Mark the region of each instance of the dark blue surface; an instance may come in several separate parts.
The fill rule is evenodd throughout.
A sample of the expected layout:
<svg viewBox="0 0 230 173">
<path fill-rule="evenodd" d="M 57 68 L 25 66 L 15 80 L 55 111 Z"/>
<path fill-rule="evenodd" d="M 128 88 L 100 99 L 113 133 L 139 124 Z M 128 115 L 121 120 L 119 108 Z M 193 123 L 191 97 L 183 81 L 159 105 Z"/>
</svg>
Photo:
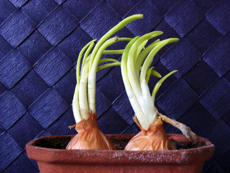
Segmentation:
<svg viewBox="0 0 230 173">
<path fill-rule="evenodd" d="M 156 106 L 160 112 L 190 126 L 194 132 L 209 139 L 217 147 L 212 159 L 205 163 L 203 173 L 225 173 L 230 172 L 229 162 L 230 152 L 230 88 L 230 1 L 226 0 L 142 0 L 127 1 L 123 0 L 15 0 L 1 0 L 0 5 L 0 148 L 0 172 L 7 173 L 28 173 L 39 172 L 36 162 L 27 158 L 25 151 L 25 144 L 32 139 L 43 136 L 72 134 L 76 133 L 74 129 L 69 130 L 68 126 L 74 124 L 74 120 L 71 105 L 76 81 L 75 72 L 75 67 L 79 52 L 84 45 L 93 39 L 98 39 L 107 31 L 121 20 L 131 14 L 140 13 L 144 14 L 144 19 L 133 22 L 115 35 L 132 37 L 156 30 L 160 30 L 165 33 L 158 38 L 163 39 L 171 37 L 179 37 L 179 42 L 165 46 L 156 56 L 153 63 L 156 70 L 165 76 L 170 70 L 180 70 L 166 80 L 160 89 L 156 97 Z M 97 85 L 96 104 L 99 128 L 105 133 L 137 133 L 139 129 L 132 119 L 133 111 L 126 95 L 122 81 L 119 67 L 101 70 L 97 75 Z M 164 124 L 167 133 L 180 133 L 180 131 L 169 125 Z M 110 49 L 123 49 L 127 42 L 123 42 L 111 46 Z M 157 80 L 154 76 L 150 81 L 150 89 L 152 89 Z M 119 60 L 121 56 L 111 56 Z"/>
<path fill-rule="evenodd" d="M 184 39 L 179 40 L 177 44 L 172 47 L 174 48 L 171 49 L 163 55 L 160 61 L 165 67 L 171 71 L 176 70 L 178 70 L 177 74 L 176 72 L 175 75 L 177 77 L 182 77 L 188 70 L 192 68 L 192 66 L 196 64 L 202 56 L 202 55 L 186 38 L 182 38 Z"/>
<path fill-rule="evenodd" d="M 25 147 L 25 144 L 29 142 L 29 139 L 34 138 L 43 130 L 39 123 L 36 121 L 34 121 L 34 118 L 28 113 L 26 113 L 17 123 L 10 128 L 8 132 L 15 140 L 22 149 L 26 148 Z M 34 128 L 31 128 L 32 127 Z"/>
<path fill-rule="evenodd" d="M 26 156 L 22 154 L 12 163 L 13 164 L 2 172 L 5 173 L 17 173 L 21 172 L 26 173 L 37 173 L 38 171 L 26 157 Z"/>
<path fill-rule="evenodd" d="M 4 22 L 9 16 L 10 14 L 14 12 L 16 8 L 13 6 L 14 5 L 9 2 L 11 1 L 0 1 L 1 10 L 0 13 L 0 21 L 1 25 L 3 21 Z"/>
<path fill-rule="evenodd" d="M 25 4 L 28 0 L 8 0 L 16 7 L 20 7 Z"/>
<path fill-rule="evenodd" d="M 115 112 L 113 108 L 109 108 L 98 120 L 98 126 L 101 131 L 106 134 L 119 134 L 123 132 L 129 125 L 116 111 Z"/>
<path fill-rule="evenodd" d="M 223 120 L 219 119 L 212 125 L 209 128 L 204 134 L 203 136 L 209 139 L 210 139 L 217 149 L 217 150 L 214 154 L 214 156 L 210 160 L 205 163 L 205 167 L 204 170 L 206 169 L 214 163 L 222 156 L 228 151 L 230 150 L 230 146 L 227 141 L 230 141 L 230 128 Z M 225 142 L 222 141 L 224 140 Z"/>
<path fill-rule="evenodd" d="M 189 40 L 199 51 L 203 53 L 218 40 L 221 36 L 221 34 L 205 19 L 204 19 L 185 37 L 189 39 Z"/>
<path fill-rule="evenodd" d="M 0 57 L 1 55 L 0 59 L 1 61 L 3 57 L 11 50 L 12 50 L 12 46 L 11 48 L 10 44 L 7 44 L 9 43 L 5 41 L 3 37 L 0 36 Z"/>
<path fill-rule="evenodd" d="M 130 125 L 131 125 L 135 122 L 133 122 L 133 117 L 132 119 L 134 112 L 131 106 L 130 105 L 129 101 L 125 92 L 122 92 L 124 93 L 120 95 L 113 103 L 112 107 L 126 122 Z"/>
<path fill-rule="evenodd" d="M 0 153 L 0 170 L 1 172 L 12 162 L 21 154 L 22 150 L 15 140 L 7 133 L 1 133 L 0 140 L 0 144 L 1 148 Z"/>
<path fill-rule="evenodd" d="M 81 27 L 76 27 L 78 28 L 74 30 L 73 33 L 72 33 L 63 40 L 58 46 L 63 53 L 68 56 L 68 58 L 72 60 L 74 62 L 76 62 L 78 57 L 78 54 L 81 50 L 88 42 L 92 40 L 88 35 Z"/>
<path fill-rule="evenodd" d="M 207 14 L 207 17 L 206 17 L 209 22 L 223 35 L 227 34 L 230 30 L 230 25 L 227 24 L 230 22 L 230 13 L 229 9 L 230 1 L 226 0 L 222 0 L 224 1 L 221 3 L 220 3 Z"/>
<path fill-rule="evenodd" d="M 217 4 L 221 2 L 221 0 L 193 0 L 194 3 L 205 13 L 209 12 L 212 8 L 214 8 Z"/>
<path fill-rule="evenodd" d="M 70 104 L 72 103 L 73 96 L 76 82 L 76 73 L 72 68 L 68 73 L 55 84 L 54 87 L 59 94 Z M 69 87 L 66 87 L 67 86 Z"/>
<path fill-rule="evenodd" d="M 59 6 L 55 11 L 50 14 L 41 24 L 38 29 L 38 30 L 52 45 L 56 45 L 63 39 L 71 32 L 75 29 L 78 24 L 78 19 L 73 15 L 65 8 L 63 6 Z"/>
<path fill-rule="evenodd" d="M 76 124 L 75 123 L 75 122 L 72 111 L 73 110 L 69 109 L 56 121 L 55 122 L 55 123 L 49 127 L 48 132 L 53 135 L 74 135 L 75 133 L 75 131 L 74 130 L 70 130 L 68 127 L 68 126 Z"/>
<path fill-rule="evenodd" d="M 6 55 L 2 61 L 0 61 L 0 72 L 1 70 L 0 77 L 0 81 L 9 89 L 13 87 L 31 68 L 31 65 L 21 53 L 17 50 L 14 50 L 10 52 L 10 53 Z M 10 79 L 9 77 L 10 75 Z"/>
<path fill-rule="evenodd" d="M 124 90 L 125 89 L 122 81 L 118 79 L 122 78 L 119 68 L 114 68 L 109 72 L 110 73 L 106 75 L 98 82 L 97 86 L 100 91 L 111 101 L 109 102 L 113 102 Z M 112 90 L 112 94 L 111 92 Z"/>
<path fill-rule="evenodd" d="M 52 47 L 46 39 L 37 31 L 36 31 L 26 39 L 19 47 L 20 51 L 31 64 L 33 64 L 37 62 L 48 50 L 52 48 Z"/>
<path fill-rule="evenodd" d="M 36 74 L 40 75 L 43 80 L 50 86 L 54 85 L 64 74 L 70 70 L 72 66 L 72 62 L 71 61 L 61 50 L 56 47 L 53 49 L 44 56 L 34 65 L 34 70 L 38 73 Z"/>
<path fill-rule="evenodd" d="M 209 112 L 216 118 L 220 118 L 228 111 L 230 106 L 230 102 L 226 100 L 229 100 L 230 98 L 230 92 L 227 91 L 230 91 L 230 83 L 224 78 L 222 78 L 209 88 L 203 95 L 200 99 L 201 104 L 204 105 Z"/>
<path fill-rule="evenodd" d="M 182 114 L 183 114 L 198 100 L 198 96 L 191 88 L 183 79 L 181 79 L 171 86 L 172 90 L 168 90 L 162 94 L 157 101 L 157 106 L 159 106 L 166 114 L 167 115 L 175 119 L 179 118 Z"/>
<path fill-rule="evenodd" d="M 165 21 L 182 37 L 186 35 L 192 28 L 198 24 L 200 20 L 202 20 L 205 16 L 201 10 L 201 9 L 196 6 L 196 4 L 189 0 L 184 0 L 182 1 L 181 1 L 177 4 L 174 7 L 174 8 L 165 15 Z M 193 15 L 190 14 L 192 13 Z"/>
<path fill-rule="evenodd" d="M 230 41 L 230 37 L 226 36 L 225 36 L 221 38 L 204 54 L 204 58 L 205 62 L 211 66 L 214 71 L 221 77 L 222 76 L 230 70 L 230 63 L 228 60 L 229 55 L 230 57 L 229 47 Z"/>
<path fill-rule="evenodd" d="M 52 0 L 42 0 L 36 1 L 38 0 L 30 0 L 28 3 L 23 6 L 23 10 L 25 10 L 30 17 L 38 24 L 45 18 L 49 15 L 49 13 L 53 11 L 58 5 Z"/>
<path fill-rule="evenodd" d="M 96 105 L 98 105 L 97 110 L 98 117 L 99 117 L 111 107 L 112 103 L 104 94 L 105 93 L 102 93 L 97 87 L 96 94 Z"/>
<path fill-rule="evenodd" d="M 113 27 L 115 25 L 121 20 L 121 16 L 110 6 L 108 2 L 104 1 L 98 5 L 97 8 L 96 8 L 83 19 L 83 22 L 80 22 L 80 26 L 90 37 L 95 39 L 99 39 L 105 34 L 105 30 L 107 31 Z M 102 17 L 97 17 L 99 16 L 104 16 Z M 91 24 L 94 23 L 93 25 Z"/>
<path fill-rule="evenodd" d="M 90 1 L 90 4 L 89 1 L 81 1 L 69 0 L 67 1 L 63 4 L 64 7 L 68 7 L 71 13 L 76 16 L 79 20 L 82 20 L 89 12 L 90 11 L 96 7 L 94 6 L 96 6 L 103 0 L 96 0 Z"/>
<path fill-rule="evenodd" d="M 1 113 L 0 120 L 0 125 L 1 129 L 8 130 L 19 118 L 25 114 L 27 110 L 26 109 L 25 107 L 14 94 L 10 91 L 6 91 L 5 93 L 1 95 L 0 102 L 0 115 Z"/>
<path fill-rule="evenodd" d="M 201 94 L 206 90 L 217 80 L 218 80 L 218 76 L 213 70 L 210 66 L 209 66 L 202 60 L 196 64 L 189 72 L 185 74 L 183 78 L 184 78 L 191 87 L 199 94 Z"/>
<path fill-rule="evenodd" d="M 43 93 L 43 94 L 29 109 L 29 113 L 36 119 L 43 128 L 47 128 L 59 117 L 68 109 L 68 105 L 66 101 L 57 93 L 55 89 L 50 89 Z"/>
<path fill-rule="evenodd" d="M 36 26 L 34 21 L 22 10 L 18 10 L 9 17 L 0 27 L 0 32 L 1 36 L 2 36 L 12 45 L 10 46 L 16 47 L 24 40 L 25 40 L 28 35 L 34 30 Z"/>
<path fill-rule="evenodd" d="M 38 74 L 36 74 L 32 69 L 12 90 L 13 92 L 17 97 L 27 108 L 44 92 L 48 89 L 48 85 L 42 80 Z"/>
</svg>

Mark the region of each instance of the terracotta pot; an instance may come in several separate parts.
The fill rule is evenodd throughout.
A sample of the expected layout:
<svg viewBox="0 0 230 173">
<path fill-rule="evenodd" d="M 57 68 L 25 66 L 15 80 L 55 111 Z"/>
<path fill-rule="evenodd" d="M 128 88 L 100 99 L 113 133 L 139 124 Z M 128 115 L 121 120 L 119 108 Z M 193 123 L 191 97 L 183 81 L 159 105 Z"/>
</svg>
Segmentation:
<svg viewBox="0 0 230 173">
<path fill-rule="evenodd" d="M 141 173 L 154 172 L 161 173 L 159 172 L 197 173 L 201 172 L 205 162 L 212 157 L 215 147 L 211 142 L 204 138 L 198 136 L 198 147 L 196 148 L 184 149 L 191 147 L 191 143 L 183 135 L 177 134 L 169 134 L 169 139 L 176 143 L 178 150 L 162 151 L 126 151 L 122 150 L 133 135 L 106 135 L 113 143 L 118 150 L 66 150 L 65 147 L 73 136 L 57 136 L 43 137 L 29 142 L 26 146 L 26 151 L 29 158 L 37 161 L 41 173 L 69 173 L 79 172 L 83 173 L 85 172 L 94 173 L 98 172 L 125 173 L 134 173 L 136 172 Z"/>
</svg>

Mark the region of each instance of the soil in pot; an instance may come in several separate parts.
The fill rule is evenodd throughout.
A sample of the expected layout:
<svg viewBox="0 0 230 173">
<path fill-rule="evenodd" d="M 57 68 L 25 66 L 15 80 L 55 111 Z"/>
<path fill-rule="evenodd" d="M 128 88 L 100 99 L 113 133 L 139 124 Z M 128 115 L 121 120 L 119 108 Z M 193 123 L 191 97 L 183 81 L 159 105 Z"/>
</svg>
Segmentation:
<svg viewBox="0 0 230 173">
<path fill-rule="evenodd" d="M 68 136 L 64 137 L 60 136 L 61 137 L 51 138 L 43 138 L 37 141 L 33 144 L 39 147 L 49 148 L 58 149 L 65 149 L 69 142 L 73 137 L 72 136 Z M 189 149 L 194 148 L 205 146 L 205 142 L 203 141 L 199 141 L 195 144 L 191 143 L 193 142 L 181 141 L 176 141 L 175 139 L 171 138 L 171 135 L 168 135 L 169 139 L 173 144 L 177 150 L 185 149 Z M 127 135 L 127 138 L 124 138 L 119 136 L 113 135 L 109 135 L 109 137 L 108 137 L 114 145 L 117 151 L 118 150 L 124 150 L 125 147 L 129 141 L 132 137 L 129 135 Z"/>
</svg>

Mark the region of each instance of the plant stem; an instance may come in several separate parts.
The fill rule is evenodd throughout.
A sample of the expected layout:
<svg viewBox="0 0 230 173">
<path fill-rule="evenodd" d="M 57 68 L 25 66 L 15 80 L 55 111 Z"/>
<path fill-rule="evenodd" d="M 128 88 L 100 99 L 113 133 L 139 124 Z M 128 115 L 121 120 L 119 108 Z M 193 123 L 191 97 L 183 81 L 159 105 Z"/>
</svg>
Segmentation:
<svg viewBox="0 0 230 173">
<path fill-rule="evenodd" d="M 116 42 L 121 41 L 128 41 L 131 39 L 129 38 L 124 38 L 114 37 L 109 39 L 105 42 L 102 44 L 97 53 L 95 56 L 94 60 L 89 73 L 88 80 L 88 95 L 89 105 L 89 109 L 96 112 L 95 102 L 96 92 L 96 75 L 97 69 L 101 56 L 102 55 L 104 50 L 111 45 Z"/>
<path fill-rule="evenodd" d="M 193 132 L 191 131 L 190 127 L 186 126 L 186 125 L 175 120 L 171 119 L 168 117 L 158 112 L 159 116 L 160 115 L 159 117 L 161 120 L 166 122 L 179 129 L 187 138 L 191 140 L 193 144 L 196 144 L 197 142 L 197 135 Z"/>
<path fill-rule="evenodd" d="M 104 49 L 103 54 L 122 54 L 124 51 L 124 49 L 120 49 L 122 50 L 105 50 Z"/>
</svg>

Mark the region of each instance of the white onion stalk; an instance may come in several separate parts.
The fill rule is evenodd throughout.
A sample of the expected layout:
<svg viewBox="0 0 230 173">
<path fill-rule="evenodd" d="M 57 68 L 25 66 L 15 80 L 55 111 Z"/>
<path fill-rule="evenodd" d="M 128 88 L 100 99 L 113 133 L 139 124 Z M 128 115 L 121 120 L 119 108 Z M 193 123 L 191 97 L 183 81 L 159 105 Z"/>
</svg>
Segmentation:
<svg viewBox="0 0 230 173">
<path fill-rule="evenodd" d="M 114 43 L 121 41 L 130 41 L 132 38 L 120 38 L 116 36 L 110 39 L 111 36 L 124 27 L 129 23 L 135 20 L 143 18 L 143 14 L 137 14 L 126 18 L 119 23 L 107 32 L 97 43 L 94 48 L 94 39 L 84 47 L 79 54 L 76 70 L 77 83 L 75 89 L 74 95 L 72 103 L 73 112 L 76 123 L 80 122 L 83 119 L 88 119 L 89 115 L 89 111 L 96 112 L 95 102 L 96 90 L 96 72 L 108 67 L 119 66 L 120 62 L 116 60 L 110 59 L 100 59 L 103 54 L 122 54 L 125 50 L 105 50 L 106 48 Z M 99 66 L 102 62 L 104 65 Z M 84 55 L 83 61 L 82 59 L 83 53 Z"/>
<path fill-rule="evenodd" d="M 150 93 L 148 85 L 149 78 L 151 74 L 157 77 L 161 77 L 160 74 L 153 70 L 152 71 L 153 67 L 150 66 L 156 53 L 164 46 L 170 43 L 172 43 L 178 40 L 177 38 L 172 38 L 161 41 L 157 40 L 151 44 L 146 48 L 142 50 L 147 41 L 152 38 L 161 34 L 161 31 L 154 31 L 143 36 L 132 39 L 126 47 L 122 56 L 121 65 L 121 71 L 123 80 L 128 97 L 137 118 L 139 122 L 143 129 L 148 130 L 149 126 L 157 117 L 157 111 L 155 107 L 155 95 L 163 81 L 171 75 L 177 71 L 171 72 L 160 80 L 159 81 L 154 88 L 152 95 Z"/>
</svg>

